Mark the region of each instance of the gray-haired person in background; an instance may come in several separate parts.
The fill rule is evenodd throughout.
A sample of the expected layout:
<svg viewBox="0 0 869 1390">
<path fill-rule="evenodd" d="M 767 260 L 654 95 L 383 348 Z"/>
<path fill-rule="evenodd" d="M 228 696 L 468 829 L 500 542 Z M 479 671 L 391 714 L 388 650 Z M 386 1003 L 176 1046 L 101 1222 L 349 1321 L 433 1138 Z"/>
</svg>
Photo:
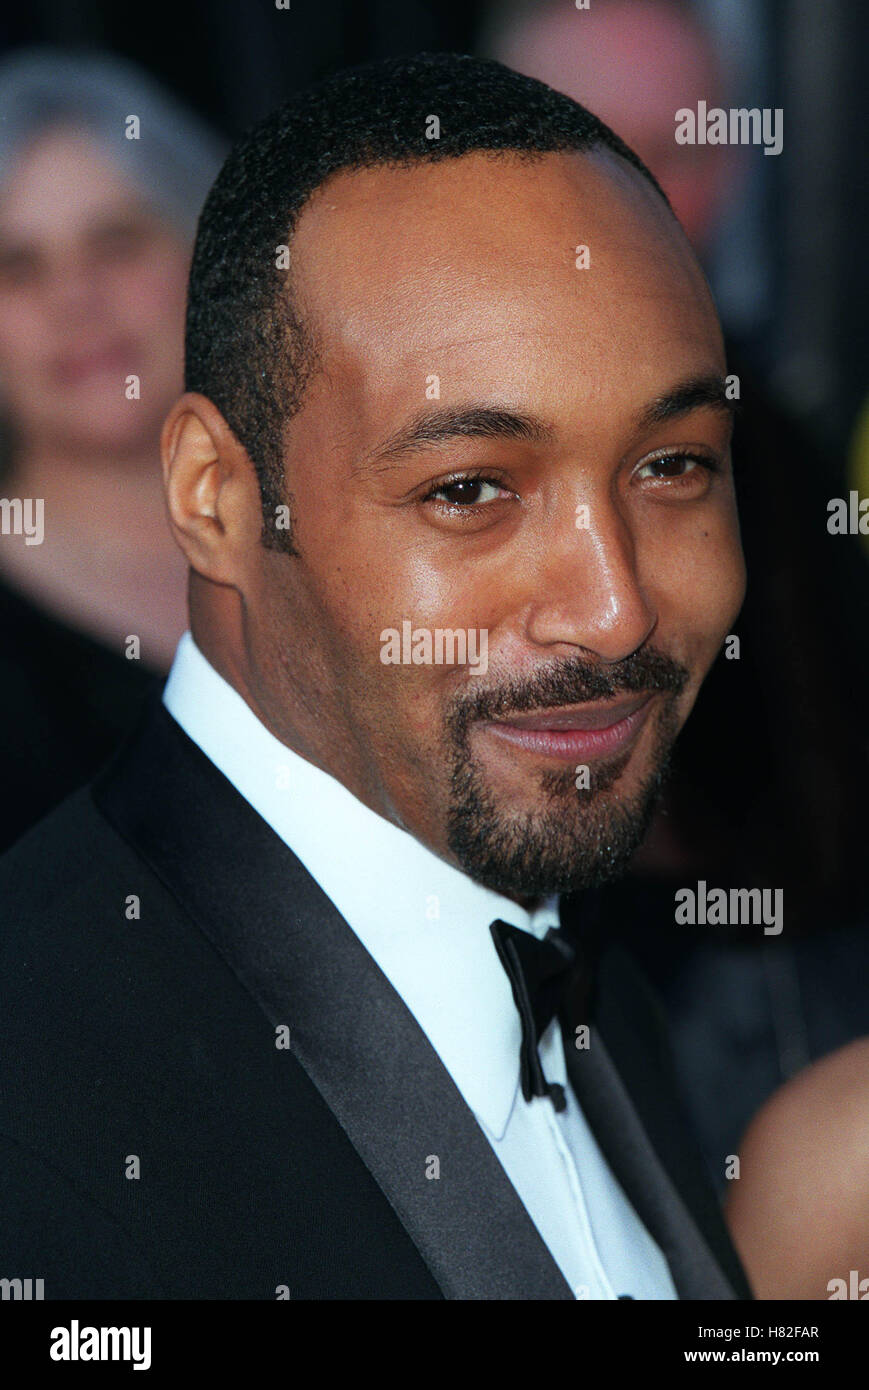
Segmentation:
<svg viewBox="0 0 869 1390">
<path fill-rule="evenodd" d="M 95 770 L 136 717 L 144 687 L 167 667 L 185 622 L 185 566 L 166 524 L 159 460 L 160 424 L 181 387 L 186 278 L 198 214 L 223 154 L 220 139 L 135 67 L 103 55 L 28 48 L 0 62 L 0 419 L 4 433 L 0 474 L 0 752 L 5 774 L 0 813 L 0 850 Z"/>
</svg>

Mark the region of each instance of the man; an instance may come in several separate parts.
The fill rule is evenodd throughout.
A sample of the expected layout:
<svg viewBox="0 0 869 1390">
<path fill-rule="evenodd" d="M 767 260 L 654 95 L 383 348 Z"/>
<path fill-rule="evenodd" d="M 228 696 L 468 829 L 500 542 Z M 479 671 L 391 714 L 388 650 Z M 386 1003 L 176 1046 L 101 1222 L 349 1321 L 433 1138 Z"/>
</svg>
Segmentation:
<svg viewBox="0 0 869 1390">
<path fill-rule="evenodd" d="M 173 530 L 191 566 L 191 634 L 182 640 L 163 698 L 116 764 L 20 843 L 0 869 L 7 982 L 3 1142 L 14 1216 L 1 1259 L 45 1279 L 46 1297 L 401 1298 L 727 1298 L 751 1296 L 682 1124 L 654 1002 L 596 923 L 593 889 L 624 866 L 644 833 L 673 740 L 740 606 L 744 579 L 729 467 L 730 420 L 720 333 L 704 278 L 656 183 L 622 142 L 575 103 L 492 62 L 437 54 L 341 74 L 276 113 L 235 147 L 205 205 L 190 278 L 186 386 L 164 427 L 164 477 Z"/>
<path fill-rule="evenodd" d="M 839 462 L 825 457 L 799 420 L 771 398 L 737 341 L 752 319 L 734 301 L 736 342 L 724 340 L 729 370 L 738 377 L 740 401 L 734 459 L 742 544 L 751 585 L 738 621 L 739 659 L 715 663 L 679 746 L 664 800 L 630 874 L 607 897 L 607 930 L 634 953 L 665 1005 L 679 1078 L 710 1173 L 722 1194 L 732 1187 L 732 1158 L 753 1115 L 783 1081 L 819 1056 L 869 1031 L 869 996 L 859 985 L 869 968 L 863 859 L 869 829 L 865 791 L 869 769 L 864 731 L 868 694 L 862 651 L 866 626 L 854 611 L 869 598 L 866 567 L 856 552 L 860 539 L 827 534 L 828 500 L 838 493 Z M 716 262 L 716 247 L 752 281 L 749 225 L 760 204 L 746 179 L 769 180 L 777 163 L 757 147 L 676 143 L 674 114 L 681 108 L 751 106 L 758 92 L 737 91 L 734 45 L 717 45 L 710 26 L 683 0 L 598 0 L 582 14 L 557 0 L 492 5 L 484 43 L 489 55 L 572 96 L 595 111 L 635 150 L 658 179 L 702 264 Z M 674 924 L 674 893 L 700 879 L 723 888 L 775 883 L 786 902 L 786 929 L 774 938 L 753 927 L 713 930 Z"/>
</svg>

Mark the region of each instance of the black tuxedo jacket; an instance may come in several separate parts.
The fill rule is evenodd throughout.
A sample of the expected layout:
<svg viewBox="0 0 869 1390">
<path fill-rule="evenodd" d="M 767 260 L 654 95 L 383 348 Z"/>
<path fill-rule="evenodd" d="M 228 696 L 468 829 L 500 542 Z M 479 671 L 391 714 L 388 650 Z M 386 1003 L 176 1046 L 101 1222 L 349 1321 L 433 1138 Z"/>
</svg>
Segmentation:
<svg viewBox="0 0 869 1390">
<path fill-rule="evenodd" d="M 157 1298 L 292 1299 L 569 1299 L 573 1296 L 468 1107 L 420 1027 L 358 939 L 299 861 L 154 699 L 140 728 L 107 770 L 43 821 L 0 861 L 0 979 L 2 983 L 0 1135 L 0 1277 L 44 1278 L 46 1298 Z M 568 1049 L 571 1082 L 611 1168 L 666 1256 L 681 1298 L 723 1299 L 752 1297 L 681 1116 L 660 1019 L 645 986 L 625 954 L 605 948 L 596 967 L 588 1051 Z M 282 1024 L 289 1028 L 290 1048 L 277 1046 Z M 389 865 L 383 865 L 383 894 L 389 894 Z"/>
</svg>

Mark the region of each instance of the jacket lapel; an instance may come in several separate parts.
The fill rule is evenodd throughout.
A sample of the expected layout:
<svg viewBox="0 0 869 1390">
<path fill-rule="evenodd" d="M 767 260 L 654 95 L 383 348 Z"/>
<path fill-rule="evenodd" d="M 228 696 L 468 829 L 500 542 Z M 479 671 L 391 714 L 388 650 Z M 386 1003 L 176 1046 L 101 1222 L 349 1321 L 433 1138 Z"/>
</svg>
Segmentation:
<svg viewBox="0 0 869 1390">
<path fill-rule="evenodd" d="M 288 1025 L 292 1051 L 326 1101 L 410 1235 L 445 1296 L 451 1299 L 573 1299 L 570 1289 L 465 1102 L 419 1025 L 362 944 L 297 858 L 155 700 L 138 734 L 94 785 L 95 803 L 154 870 L 256 999 L 272 1025 Z"/>
<path fill-rule="evenodd" d="M 596 892 L 562 900 L 562 924 L 573 934 L 586 961 L 585 980 L 579 981 L 562 1019 L 566 1064 L 572 1087 L 612 1171 L 667 1260 L 677 1290 L 681 1299 L 749 1299 L 753 1296 L 728 1235 L 719 1206 L 682 1109 L 663 1012 L 641 973 L 621 948 L 606 945 L 605 895 Z M 577 1049 L 575 1029 L 578 1023 L 590 1023 L 589 1047 Z"/>
<path fill-rule="evenodd" d="M 725 1276 L 684 1201 L 658 1157 L 600 1033 L 593 1025 L 588 1049 L 567 1056 L 568 1072 L 574 1091 L 612 1171 L 667 1260 L 680 1299 L 732 1299 L 739 1296 Z"/>
</svg>

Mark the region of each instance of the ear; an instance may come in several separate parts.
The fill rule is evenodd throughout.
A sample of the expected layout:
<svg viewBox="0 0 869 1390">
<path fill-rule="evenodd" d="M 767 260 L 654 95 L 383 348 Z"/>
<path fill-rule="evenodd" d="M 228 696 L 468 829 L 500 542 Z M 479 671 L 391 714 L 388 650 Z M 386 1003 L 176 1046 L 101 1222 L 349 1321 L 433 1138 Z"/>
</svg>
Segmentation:
<svg viewBox="0 0 869 1390">
<path fill-rule="evenodd" d="M 185 393 L 174 405 L 163 426 L 161 444 L 164 484 L 172 531 L 193 570 L 214 582 L 237 586 L 243 570 L 245 555 L 261 543 L 262 520 L 260 488 L 252 462 L 213 403 L 198 393 Z"/>
</svg>

